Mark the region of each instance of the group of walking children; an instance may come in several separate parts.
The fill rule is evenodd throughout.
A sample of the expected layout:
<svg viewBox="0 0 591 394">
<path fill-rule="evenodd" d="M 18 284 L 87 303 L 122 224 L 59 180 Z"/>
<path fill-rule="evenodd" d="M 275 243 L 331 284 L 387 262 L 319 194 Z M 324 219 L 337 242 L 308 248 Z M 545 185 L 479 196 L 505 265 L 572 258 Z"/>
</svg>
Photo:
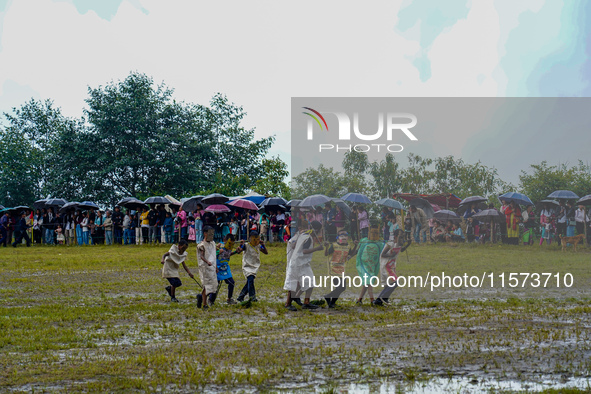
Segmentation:
<svg viewBox="0 0 591 394">
<path fill-rule="evenodd" d="M 260 253 L 268 254 L 265 244 L 261 240 L 257 231 L 250 232 L 248 242 L 241 241 L 240 245 L 234 249 L 235 245 L 235 238 L 233 234 L 227 234 L 222 243 L 217 244 L 213 241 L 215 231 L 213 227 L 205 226 L 203 230 L 204 239 L 197 246 L 197 257 L 200 282 L 196 280 L 186 265 L 188 242 L 182 239 L 177 245 L 172 245 L 169 251 L 163 255 L 161 262 L 163 264 L 162 277 L 168 280 L 169 284 L 166 288 L 172 302 L 178 302 L 176 295 L 176 289 L 182 285 L 179 275 L 179 267 L 182 265 L 188 275 L 198 283 L 202 290 L 197 296 L 197 307 L 205 309 L 214 304 L 222 284 L 226 283 L 228 287 L 227 304 L 234 304 L 240 302 L 245 305 L 257 301 L 254 281 L 261 264 Z M 232 298 L 235 286 L 235 282 L 229 265 L 230 257 L 236 254 L 242 254 L 242 268 L 246 282 L 236 301 Z M 245 301 L 247 294 L 249 298 Z"/>
</svg>

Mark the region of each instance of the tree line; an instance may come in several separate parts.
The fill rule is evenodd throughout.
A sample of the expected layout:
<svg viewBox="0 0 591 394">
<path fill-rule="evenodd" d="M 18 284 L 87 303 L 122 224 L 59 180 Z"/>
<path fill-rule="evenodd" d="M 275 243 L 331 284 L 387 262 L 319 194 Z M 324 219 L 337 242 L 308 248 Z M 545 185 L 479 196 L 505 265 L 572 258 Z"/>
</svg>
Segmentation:
<svg viewBox="0 0 591 394">
<path fill-rule="evenodd" d="M 570 190 L 581 196 L 591 193 L 591 166 L 580 160 L 573 166 L 563 163 L 551 166 L 547 161 L 532 165 L 526 170 L 521 170 L 517 187 L 501 179 L 496 168 L 487 166 L 480 162 L 468 163 L 452 156 L 431 159 L 412 154 L 408 154 L 406 166 L 402 166 L 390 152 L 382 161 L 369 162 L 366 153 L 353 151 L 345 153 L 340 171 L 321 165 L 315 168 L 309 168 L 292 179 L 292 198 L 301 198 L 313 194 L 324 194 L 332 197 L 341 196 L 349 192 L 364 193 L 374 200 L 391 196 L 395 193 L 408 193 L 427 194 L 452 193 L 461 198 L 476 195 L 491 197 L 510 191 L 518 191 L 527 195 L 535 202 L 545 199 L 547 195 L 557 190 Z"/>
<path fill-rule="evenodd" d="M 0 156 L 2 160 L 0 171 L 0 203 L 6 206 L 27 205 L 48 195 L 77 201 L 88 200 L 112 206 L 121 197 L 134 196 L 142 199 L 148 196 L 168 194 L 182 196 L 218 192 L 230 195 L 244 194 L 249 188 L 264 194 L 289 196 L 289 189 L 284 181 L 288 175 L 287 166 L 279 157 L 268 158 L 267 153 L 275 140 L 274 136 L 256 139 L 253 129 L 245 129 L 241 124 L 246 114 L 243 108 L 231 102 L 222 94 L 215 94 L 208 106 L 176 101 L 173 97 L 174 91 L 163 83 L 157 86 L 151 77 L 133 71 L 122 81 L 108 83 L 104 86 L 90 87 L 82 118 L 67 118 L 51 100 L 41 101 L 33 99 L 9 113 L 5 113 L 5 123 L 0 129 Z"/>
</svg>

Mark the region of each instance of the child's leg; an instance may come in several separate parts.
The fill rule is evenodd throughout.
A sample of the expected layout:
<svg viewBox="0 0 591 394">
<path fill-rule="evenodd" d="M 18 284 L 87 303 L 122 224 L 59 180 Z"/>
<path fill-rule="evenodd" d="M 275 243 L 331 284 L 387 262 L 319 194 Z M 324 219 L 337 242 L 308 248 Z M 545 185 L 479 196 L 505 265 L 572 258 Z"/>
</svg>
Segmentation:
<svg viewBox="0 0 591 394">
<path fill-rule="evenodd" d="M 207 306 L 207 302 L 206 291 L 204 287 L 202 290 L 201 296 L 202 295 L 203 304 L 202 304 L 204 307 Z"/>
<path fill-rule="evenodd" d="M 309 304 L 312 292 L 313 292 L 313 288 L 311 288 L 307 290 L 306 289 L 305 296 L 304 304 Z"/>
<path fill-rule="evenodd" d="M 371 301 L 373 302 L 374 300 L 373 287 L 369 286 L 371 287 L 368 287 L 368 293 L 370 298 L 370 302 Z"/>
<path fill-rule="evenodd" d="M 228 286 L 228 300 L 232 299 L 234 289 L 235 285 L 235 281 L 234 281 L 233 277 L 229 278 L 224 280 L 224 281 Z"/>
<path fill-rule="evenodd" d="M 248 279 L 247 282 L 242 289 L 237 299 L 239 301 L 243 301 L 245 297 L 248 292 Z"/>
<path fill-rule="evenodd" d="M 361 289 L 360 296 L 359 294 L 358 302 L 361 302 L 364 296 L 368 289 L 368 287 L 367 286 L 363 286 Z"/>
<path fill-rule="evenodd" d="M 255 277 L 254 275 L 250 275 L 247 279 L 249 298 L 249 299 L 253 299 L 256 298 L 256 292 L 254 283 Z"/>
</svg>

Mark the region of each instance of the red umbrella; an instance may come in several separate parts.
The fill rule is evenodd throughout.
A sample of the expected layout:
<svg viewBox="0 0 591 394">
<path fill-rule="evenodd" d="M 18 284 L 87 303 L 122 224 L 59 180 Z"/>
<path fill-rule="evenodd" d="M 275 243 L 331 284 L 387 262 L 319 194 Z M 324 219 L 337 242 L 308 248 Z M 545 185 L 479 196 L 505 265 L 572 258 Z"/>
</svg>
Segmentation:
<svg viewBox="0 0 591 394">
<path fill-rule="evenodd" d="M 205 210 L 206 211 L 214 213 L 230 212 L 230 210 L 227 206 L 218 204 L 216 205 L 212 205 L 208 206 Z"/>
<path fill-rule="evenodd" d="M 240 208 L 257 211 L 259 209 L 257 205 L 253 202 L 248 200 L 242 199 L 238 199 L 227 203 L 229 205 L 231 205 Z"/>
</svg>

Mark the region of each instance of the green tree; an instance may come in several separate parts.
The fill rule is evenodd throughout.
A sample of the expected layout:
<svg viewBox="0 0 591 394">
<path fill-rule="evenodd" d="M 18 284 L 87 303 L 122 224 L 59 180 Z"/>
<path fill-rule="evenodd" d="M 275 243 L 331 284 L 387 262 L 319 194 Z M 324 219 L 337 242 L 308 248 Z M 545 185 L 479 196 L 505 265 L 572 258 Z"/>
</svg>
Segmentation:
<svg viewBox="0 0 591 394">
<path fill-rule="evenodd" d="M 345 189 L 343 185 L 345 182 L 343 175 L 335 170 L 331 167 L 328 168 L 321 164 L 316 168 L 309 168 L 292 179 L 291 198 L 301 199 L 314 194 L 323 194 L 327 196 L 335 198 L 343 195 Z"/>
<path fill-rule="evenodd" d="M 35 149 L 29 139 L 24 135 L 9 129 L 0 129 L 0 157 L 2 157 L 0 168 L 0 203 L 7 207 L 11 207 L 21 205 L 30 205 L 40 196 L 40 192 L 36 186 L 40 184 L 39 163 L 42 161 L 39 155 L 39 151 Z"/>
<path fill-rule="evenodd" d="M 291 193 L 290 189 L 284 180 L 289 176 L 289 172 L 287 169 L 287 164 L 278 157 L 273 157 L 270 159 L 263 159 L 263 167 L 265 176 L 257 181 L 252 189 L 258 193 L 265 195 L 280 196 L 288 200 L 291 198 Z"/>
<path fill-rule="evenodd" d="M 566 163 L 551 166 L 545 160 L 538 164 L 532 164 L 530 167 L 530 172 L 521 171 L 519 187 L 520 191 L 525 194 L 534 202 L 546 199 L 548 195 L 557 190 L 569 190 L 574 192 L 581 197 L 591 193 L 591 167 L 580 160 L 576 166 L 569 167 Z"/>
<path fill-rule="evenodd" d="M 420 194 L 429 193 L 431 190 L 431 181 L 433 177 L 433 172 L 429 168 L 432 164 L 434 160 L 427 158 L 423 158 L 418 155 L 410 153 L 408 157 L 408 166 L 402 170 L 401 179 L 402 183 L 401 188 L 402 192 L 407 193 L 413 193 Z"/>
<path fill-rule="evenodd" d="M 374 162 L 370 164 L 370 169 L 369 171 L 373 179 L 373 191 L 372 193 L 375 199 L 390 197 L 395 193 L 400 192 L 402 184 L 401 173 L 399 169 L 399 164 L 395 161 L 394 157 L 391 153 L 387 153 L 385 159 L 379 162 Z"/>
</svg>

